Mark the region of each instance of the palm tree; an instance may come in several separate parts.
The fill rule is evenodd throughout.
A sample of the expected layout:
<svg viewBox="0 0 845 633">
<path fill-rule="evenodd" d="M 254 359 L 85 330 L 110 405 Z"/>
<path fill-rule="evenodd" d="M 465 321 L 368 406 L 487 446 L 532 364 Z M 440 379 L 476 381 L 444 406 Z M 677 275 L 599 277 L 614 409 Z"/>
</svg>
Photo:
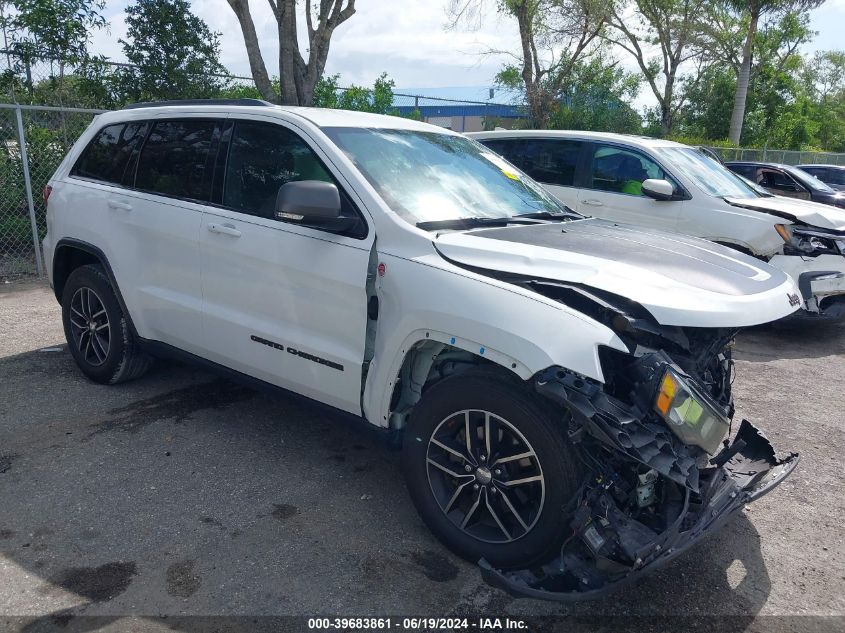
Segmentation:
<svg viewBox="0 0 845 633">
<path fill-rule="evenodd" d="M 744 119 L 747 94 L 751 69 L 754 39 L 756 35 L 760 18 L 764 14 L 780 10 L 791 10 L 796 11 L 813 9 L 821 5 L 825 0 L 727 0 L 739 12 L 746 13 L 749 20 L 742 53 L 742 61 L 738 72 L 734 103 L 729 130 L 729 139 L 735 144 L 739 145 Z"/>
</svg>

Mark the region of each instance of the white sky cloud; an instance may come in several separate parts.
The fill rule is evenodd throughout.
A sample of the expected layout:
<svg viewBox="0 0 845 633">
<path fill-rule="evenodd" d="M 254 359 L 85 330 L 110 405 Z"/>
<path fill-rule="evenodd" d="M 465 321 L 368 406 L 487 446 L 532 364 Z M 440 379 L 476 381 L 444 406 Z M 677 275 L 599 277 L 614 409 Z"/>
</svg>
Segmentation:
<svg viewBox="0 0 845 633">
<path fill-rule="evenodd" d="M 355 15 L 334 32 L 326 72 L 341 74 L 341 84 L 369 85 L 384 71 L 395 80 L 398 87 L 428 88 L 479 86 L 479 96 L 492 82 L 494 75 L 509 58 L 502 55 L 483 55 L 486 50 L 519 50 L 518 34 L 514 23 L 492 11 L 478 30 L 446 31 L 446 0 L 357 0 Z M 249 76 L 249 67 L 239 25 L 226 0 L 194 0 L 191 4 L 194 12 L 206 21 L 213 30 L 221 32 L 222 62 L 234 74 Z M 820 33 L 809 49 L 818 50 L 842 48 L 841 34 L 845 27 L 845 0 L 829 0 L 812 15 L 812 27 Z M 270 75 L 277 74 L 278 42 L 275 23 L 267 0 L 251 0 L 252 13 Z M 126 32 L 123 16 L 127 1 L 108 2 L 105 13 L 110 25 L 109 32 L 96 33 L 92 50 L 116 59 L 123 59 L 118 41 Z M 639 107 L 654 102 L 645 88 L 635 104 Z M 634 71 L 636 65 L 625 59 L 625 66 Z M 304 45 L 307 40 L 303 31 L 300 35 L 300 44 Z"/>
</svg>

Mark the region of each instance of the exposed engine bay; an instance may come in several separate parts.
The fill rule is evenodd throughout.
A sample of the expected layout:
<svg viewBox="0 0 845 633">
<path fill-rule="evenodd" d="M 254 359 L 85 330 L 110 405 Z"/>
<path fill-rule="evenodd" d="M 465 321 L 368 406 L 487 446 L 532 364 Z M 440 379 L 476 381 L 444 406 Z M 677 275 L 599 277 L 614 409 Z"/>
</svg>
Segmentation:
<svg viewBox="0 0 845 633">
<path fill-rule="evenodd" d="M 744 419 L 732 444 L 728 440 L 734 409 L 731 393 L 733 374 L 731 347 L 737 329 L 664 327 L 638 305 L 621 297 L 577 285 L 535 280 L 520 280 L 520 284 L 564 303 L 611 327 L 627 345 L 629 353 L 601 347 L 600 357 L 605 380 L 603 384 L 561 368 L 549 368 L 535 376 L 534 387 L 539 394 L 560 405 L 569 440 L 576 447 L 585 471 L 583 483 L 565 511 L 571 531 L 564 540 L 558 556 L 540 569 L 502 572 L 481 561 L 486 580 L 515 594 L 555 600 L 575 600 L 600 594 L 671 558 L 726 521 L 747 502 L 764 494 L 787 476 L 799 461 L 796 453 L 780 461 L 765 436 Z"/>
</svg>

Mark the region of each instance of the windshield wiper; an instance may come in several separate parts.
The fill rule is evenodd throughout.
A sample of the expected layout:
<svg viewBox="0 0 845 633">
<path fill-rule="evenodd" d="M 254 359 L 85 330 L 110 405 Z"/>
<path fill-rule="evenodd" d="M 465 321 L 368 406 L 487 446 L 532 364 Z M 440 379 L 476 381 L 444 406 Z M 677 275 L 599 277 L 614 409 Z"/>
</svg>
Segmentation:
<svg viewBox="0 0 845 633">
<path fill-rule="evenodd" d="M 416 227 L 426 230 L 448 229 L 463 230 L 481 227 L 491 227 L 506 226 L 510 224 L 532 224 L 541 223 L 543 220 L 527 216 L 515 216 L 498 218 L 490 217 L 480 217 L 458 218 L 442 220 L 424 221 L 416 223 Z"/>
<path fill-rule="evenodd" d="M 520 219 L 524 218 L 557 221 L 565 221 L 568 219 L 584 219 L 584 216 L 569 209 L 560 213 L 554 213 L 547 211 L 532 212 L 518 215 L 512 217 Z"/>
</svg>

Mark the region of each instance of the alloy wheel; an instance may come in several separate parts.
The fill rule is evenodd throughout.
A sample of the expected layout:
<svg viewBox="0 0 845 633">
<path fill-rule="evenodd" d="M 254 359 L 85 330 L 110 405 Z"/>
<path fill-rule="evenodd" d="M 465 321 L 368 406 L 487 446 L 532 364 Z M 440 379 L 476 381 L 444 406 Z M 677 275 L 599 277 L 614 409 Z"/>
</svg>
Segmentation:
<svg viewBox="0 0 845 633">
<path fill-rule="evenodd" d="M 545 483 L 540 462 L 532 446 L 513 424 L 489 411 L 470 409 L 455 412 L 440 422 L 430 437 L 426 455 L 428 480 L 433 494 L 440 508 L 453 524 L 471 537 L 490 543 L 508 543 L 519 539 L 530 531 L 540 516 L 545 498 Z"/>
<path fill-rule="evenodd" d="M 98 366 L 103 364 L 108 356 L 111 338 L 111 330 L 107 312 L 102 301 L 95 291 L 88 287 L 83 286 L 77 289 L 72 298 L 70 306 L 70 320 L 73 343 L 86 362 L 93 366 Z"/>
</svg>

